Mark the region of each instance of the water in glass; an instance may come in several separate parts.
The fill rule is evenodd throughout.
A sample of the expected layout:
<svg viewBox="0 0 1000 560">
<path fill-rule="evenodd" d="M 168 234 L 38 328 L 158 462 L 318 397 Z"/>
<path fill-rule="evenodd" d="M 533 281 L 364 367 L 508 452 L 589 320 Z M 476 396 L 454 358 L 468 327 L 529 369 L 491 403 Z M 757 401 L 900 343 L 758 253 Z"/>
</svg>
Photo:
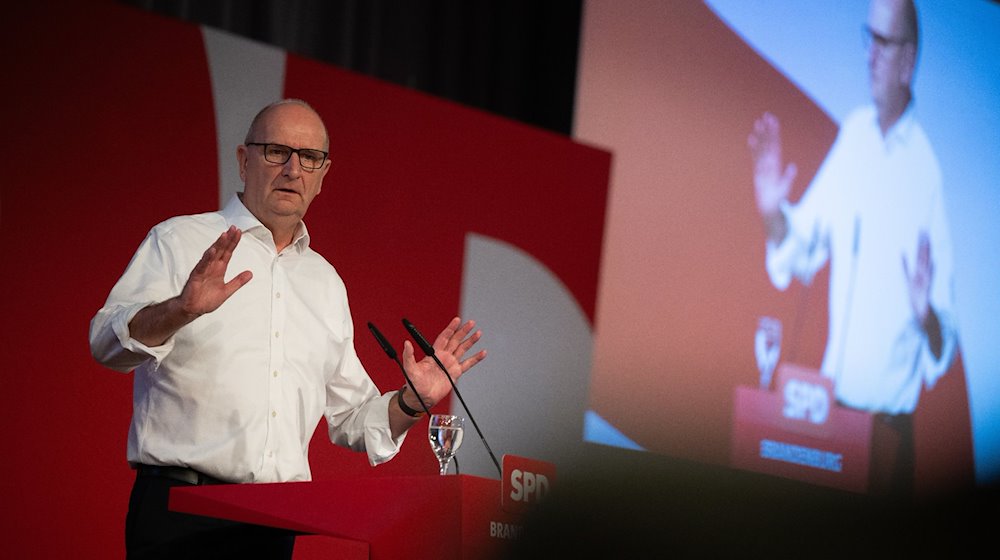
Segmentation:
<svg viewBox="0 0 1000 560">
<path fill-rule="evenodd" d="M 463 438 L 464 419 L 453 415 L 435 414 L 430 417 L 428 433 L 431 446 L 439 462 L 441 475 L 445 475 L 450 462 L 461 445 Z"/>
</svg>

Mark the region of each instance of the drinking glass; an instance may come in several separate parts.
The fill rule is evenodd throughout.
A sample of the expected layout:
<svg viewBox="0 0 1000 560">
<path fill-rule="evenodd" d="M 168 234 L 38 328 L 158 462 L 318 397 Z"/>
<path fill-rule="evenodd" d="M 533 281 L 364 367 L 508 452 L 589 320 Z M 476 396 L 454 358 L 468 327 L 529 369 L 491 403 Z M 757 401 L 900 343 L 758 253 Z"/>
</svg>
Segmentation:
<svg viewBox="0 0 1000 560">
<path fill-rule="evenodd" d="M 771 384 L 772 376 L 779 359 L 782 334 L 782 325 L 779 319 L 765 316 L 759 318 L 755 338 L 755 353 L 760 376 L 760 389 L 769 391 Z"/>
<path fill-rule="evenodd" d="M 431 446 L 439 462 L 441 475 L 445 475 L 452 459 L 463 442 L 464 419 L 458 416 L 442 414 L 432 414 L 429 419 L 428 433 Z"/>
</svg>

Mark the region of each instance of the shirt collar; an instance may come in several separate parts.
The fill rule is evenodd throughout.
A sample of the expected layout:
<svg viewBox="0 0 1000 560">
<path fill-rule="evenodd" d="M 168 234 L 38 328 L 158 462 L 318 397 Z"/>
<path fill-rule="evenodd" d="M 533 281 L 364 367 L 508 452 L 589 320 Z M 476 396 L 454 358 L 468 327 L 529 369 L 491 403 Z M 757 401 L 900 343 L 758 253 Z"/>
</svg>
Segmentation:
<svg viewBox="0 0 1000 560">
<path fill-rule="evenodd" d="M 240 193 L 235 193 L 220 212 L 220 213 L 229 225 L 234 225 L 242 231 L 272 245 L 274 244 L 272 233 L 245 207 L 240 197 Z M 310 236 L 304 222 L 300 221 L 292 243 L 289 247 L 300 254 L 306 251 L 310 243 Z"/>
<path fill-rule="evenodd" d="M 884 144 L 887 150 L 891 150 L 897 146 L 905 145 L 910 137 L 915 123 L 914 111 L 912 99 L 900 117 L 887 132 L 884 138 Z"/>
</svg>

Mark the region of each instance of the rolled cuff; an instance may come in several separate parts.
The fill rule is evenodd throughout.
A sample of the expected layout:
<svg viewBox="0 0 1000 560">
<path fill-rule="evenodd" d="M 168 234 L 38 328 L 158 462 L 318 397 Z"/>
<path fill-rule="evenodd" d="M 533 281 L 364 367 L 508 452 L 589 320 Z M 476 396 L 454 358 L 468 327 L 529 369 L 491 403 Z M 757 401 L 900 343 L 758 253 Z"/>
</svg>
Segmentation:
<svg viewBox="0 0 1000 560">
<path fill-rule="evenodd" d="M 119 307 L 113 310 L 102 310 L 95 319 L 91 339 L 91 351 L 96 360 L 107 367 L 123 372 L 128 372 L 151 358 L 157 366 L 170 353 L 174 346 L 174 338 L 170 338 L 162 346 L 150 347 L 131 337 L 129 325 L 137 313 L 155 302 L 143 302 Z M 102 321 L 101 314 L 106 314 Z"/>
</svg>

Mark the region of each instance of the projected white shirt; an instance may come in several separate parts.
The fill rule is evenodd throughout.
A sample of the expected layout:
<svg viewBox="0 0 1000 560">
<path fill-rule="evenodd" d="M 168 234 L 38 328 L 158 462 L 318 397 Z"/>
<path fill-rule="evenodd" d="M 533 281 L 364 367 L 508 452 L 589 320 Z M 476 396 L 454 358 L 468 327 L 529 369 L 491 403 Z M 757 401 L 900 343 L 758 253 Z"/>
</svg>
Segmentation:
<svg viewBox="0 0 1000 560">
<path fill-rule="evenodd" d="M 837 399 L 852 407 L 875 412 L 904 413 L 915 410 L 922 384 L 931 387 L 950 365 L 957 341 L 953 308 L 953 257 L 943 198 L 941 171 L 926 135 L 913 116 L 912 105 L 883 139 L 873 106 L 856 110 L 844 121 L 833 147 L 798 205 L 784 207 L 791 231 L 780 246 L 767 246 L 767 269 L 774 286 L 785 290 L 793 275 L 807 284 L 821 267 L 830 263 L 828 338 L 821 371 L 834 380 Z M 913 270 L 920 232 L 929 236 L 933 269 L 930 302 L 942 325 L 944 344 L 940 359 L 935 359 L 911 306 L 903 258 Z"/>
<path fill-rule="evenodd" d="M 130 463 L 186 466 L 229 482 L 267 482 L 309 480 L 308 445 L 320 419 L 326 415 L 331 442 L 367 453 L 372 465 L 394 457 L 403 438 L 391 439 L 387 408 L 394 393 L 381 395 L 355 354 L 353 325 L 344 284 L 334 268 L 309 246 L 309 236 L 303 223 L 293 244 L 277 254 L 270 232 L 234 196 L 222 211 L 170 219 L 152 228 L 91 325 L 91 350 L 100 363 L 126 373 L 134 368 L 133 415 L 129 431 L 127 456 Z M 244 232 L 227 271 L 227 280 L 244 270 L 252 270 L 253 279 L 216 310 L 186 325 L 161 347 L 150 348 L 129 337 L 128 323 L 141 308 L 177 295 L 204 251 L 233 223 Z"/>
</svg>

